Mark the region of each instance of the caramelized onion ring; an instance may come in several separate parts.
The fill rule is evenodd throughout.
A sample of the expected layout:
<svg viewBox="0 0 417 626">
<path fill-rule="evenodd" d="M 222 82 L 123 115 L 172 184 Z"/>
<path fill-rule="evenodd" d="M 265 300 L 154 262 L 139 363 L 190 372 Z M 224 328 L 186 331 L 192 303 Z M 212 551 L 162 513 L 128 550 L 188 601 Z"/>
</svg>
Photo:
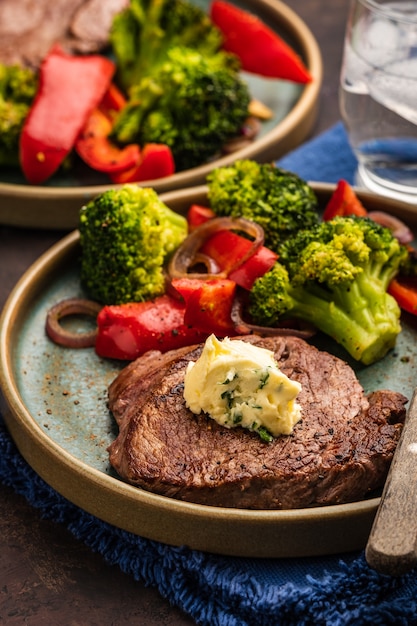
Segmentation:
<svg viewBox="0 0 417 626">
<path fill-rule="evenodd" d="M 264 242 L 264 233 L 263 228 L 254 222 L 240 217 L 233 218 L 229 217 L 217 217 L 209 220 L 201 225 L 191 232 L 175 252 L 168 265 L 168 274 L 170 278 L 181 278 L 185 277 L 203 279 L 224 278 L 234 269 L 239 266 L 254 254 L 258 248 L 262 246 Z M 231 268 L 227 272 L 207 272 L 209 273 L 188 272 L 198 258 L 199 250 L 206 241 L 217 232 L 224 230 L 236 230 L 244 232 L 253 239 L 252 244 L 247 253 Z"/>
<path fill-rule="evenodd" d="M 241 130 L 241 134 L 231 139 L 224 144 L 223 149 L 224 154 L 231 154 L 245 147 L 253 142 L 260 130 L 261 126 L 260 120 L 253 116 L 250 116 L 245 122 Z"/>
<path fill-rule="evenodd" d="M 208 255 L 198 252 L 194 258 L 194 262 L 195 266 L 204 265 L 208 274 L 217 274 L 221 271 L 216 261 Z"/>
<path fill-rule="evenodd" d="M 73 315 L 87 315 L 96 318 L 102 306 L 95 302 L 90 300 L 78 298 L 71 298 L 61 301 L 56 304 L 48 311 L 46 321 L 45 330 L 50 339 L 55 343 L 62 346 L 70 348 L 81 348 L 94 347 L 97 334 L 97 327 L 93 330 L 83 333 L 71 332 L 63 328 L 60 323 L 60 319 Z"/>
<path fill-rule="evenodd" d="M 407 225 L 403 221 L 396 217 L 383 211 L 375 211 L 377 210 L 368 212 L 368 217 L 382 226 L 389 228 L 394 236 L 398 239 L 401 244 L 409 243 L 414 240 L 414 235 Z"/>
<path fill-rule="evenodd" d="M 257 117 L 253 116 L 249 116 L 246 120 L 242 128 L 242 134 L 248 138 L 252 140 L 256 138 L 257 134 L 261 131 L 261 121 Z"/>
<path fill-rule="evenodd" d="M 255 334 L 262 336 L 285 336 L 290 335 L 305 339 L 309 338 L 315 335 L 317 331 L 315 328 L 299 320 L 287 320 L 281 325 L 269 327 L 249 323 L 243 319 L 244 302 L 242 298 L 237 296 L 234 301 L 231 314 L 232 320 L 234 323 L 236 332 L 241 335 Z"/>
</svg>

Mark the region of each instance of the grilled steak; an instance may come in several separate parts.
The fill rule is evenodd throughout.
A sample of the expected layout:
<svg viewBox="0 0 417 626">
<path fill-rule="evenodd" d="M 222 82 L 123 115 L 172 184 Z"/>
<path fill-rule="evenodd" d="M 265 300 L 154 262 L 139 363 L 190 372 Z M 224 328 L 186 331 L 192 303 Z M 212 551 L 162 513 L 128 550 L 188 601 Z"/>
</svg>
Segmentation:
<svg viewBox="0 0 417 626">
<path fill-rule="evenodd" d="M 39 67 L 41 61 L 54 43 L 59 42 L 67 52 L 89 53 L 96 52 L 107 46 L 112 18 L 128 4 L 128 0 L 55 0 L 51 1 L 37 0 L 0 0 L 0 62 L 8 65 L 17 63 L 35 68 Z"/>
<path fill-rule="evenodd" d="M 294 337 L 256 338 L 251 336 L 250 341 L 273 351 L 279 366 L 286 375 L 303 384 L 298 400 L 302 407 L 302 418 L 291 435 L 278 437 L 271 443 L 263 443 L 258 435 L 241 428 L 226 429 L 203 414 L 196 416 L 187 409 L 183 397 L 183 383 L 187 363 L 199 357 L 201 345 L 165 353 L 151 352 L 128 365 L 109 387 L 109 406 L 119 426 L 119 435 L 109 447 L 110 462 L 122 478 L 133 484 L 162 495 L 208 505 L 257 509 L 289 509 L 343 503 L 360 500 L 384 483 L 405 416 L 406 397 L 396 392 L 378 390 L 367 397 L 353 371 L 347 363 Z"/>
</svg>

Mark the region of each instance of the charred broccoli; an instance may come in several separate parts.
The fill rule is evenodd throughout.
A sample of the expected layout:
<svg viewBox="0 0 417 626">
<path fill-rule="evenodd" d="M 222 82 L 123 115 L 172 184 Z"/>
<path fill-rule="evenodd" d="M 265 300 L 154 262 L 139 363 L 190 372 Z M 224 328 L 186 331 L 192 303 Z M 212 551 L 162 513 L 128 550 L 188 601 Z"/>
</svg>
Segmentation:
<svg viewBox="0 0 417 626">
<path fill-rule="evenodd" d="M 115 120 L 112 138 L 118 144 L 137 143 L 163 143 L 171 147 L 177 171 L 194 167 L 215 157 L 228 140 L 238 135 L 248 114 L 250 98 L 248 87 L 239 74 L 240 62 L 237 56 L 221 51 L 223 35 L 203 9 L 185 0 L 132 0 L 129 6 L 115 18 L 111 32 L 111 41 L 117 64 L 117 80 L 127 96 L 128 103 Z"/>
<path fill-rule="evenodd" d="M 38 81 L 35 72 L 28 68 L 21 67 L 17 65 L 7 66 L 0 63 L 0 165 L 11 166 L 17 166 L 19 163 L 19 140 L 22 128 L 30 107 L 36 94 Z"/>
<path fill-rule="evenodd" d="M 81 251 L 81 282 L 90 296 L 102 304 L 119 304 L 132 301 L 143 301 L 164 293 L 165 289 L 164 264 L 169 256 L 187 235 L 187 223 L 185 218 L 172 210 L 162 202 L 154 190 L 133 185 L 124 185 L 123 187 L 106 191 L 96 197 L 83 207 L 80 212 L 79 224 Z"/>
<path fill-rule="evenodd" d="M 369 218 L 339 217 L 302 231 L 285 242 L 280 249 L 280 258 L 269 272 L 255 282 L 250 294 L 249 313 L 257 323 L 269 326 L 286 317 L 293 317 L 309 322 L 343 346 L 354 359 L 368 365 L 382 358 L 394 346 L 400 330 L 400 309 L 393 297 L 387 293 L 388 286 L 407 256 L 407 249 L 394 237 L 389 229 L 381 226 Z"/>
<path fill-rule="evenodd" d="M 110 35 L 110 39 L 117 63 L 117 77 L 121 87 L 129 94 L 130 88 L 140 82 L 144 77 L 152 76 L 160 64 L 165 61 L 169 50 L 173 47 L 187 47 L 199 51 L 207 57 L 220 51 L 222 40 L 222 33 L 213 23 L 204 10 L 186 0 L 131 0 L 128 7 L 114 18 Z"/>
<path fill-rule="evenodd" d="M 309 185 L 295 174 L 276 167 L 271 163 L 260 164 L 251 160 L 239 160 L 231 165 L 215 169 L 207 176 L 208 196 L 212 210 L 219 216 L 241 216 L 256 222 L 265 229 L 265 245 L 278 252 L 283 241 L 304 228 L 310 228 L 319 223 L 317 198 Z"/>
<path fill-rule="evenodd" d="M 169 49 L 166 59 L 152 77 L 146 77 L 131 89 L 129 102 L 115 121 L 113 134 L 120 143 L 137 142 L 142 145 L 149 143 L 166 143 L 172 150 L 177 170 L 188 169 L 208 160 L 219 152 L 227 141 L 238 134 L 248 116 L 250 97 L 248 89 L 238 72 L 239 65 L 235 56 L 222 52 L 207 57 L 192 49 L 178 47 Z"/>
</svg>

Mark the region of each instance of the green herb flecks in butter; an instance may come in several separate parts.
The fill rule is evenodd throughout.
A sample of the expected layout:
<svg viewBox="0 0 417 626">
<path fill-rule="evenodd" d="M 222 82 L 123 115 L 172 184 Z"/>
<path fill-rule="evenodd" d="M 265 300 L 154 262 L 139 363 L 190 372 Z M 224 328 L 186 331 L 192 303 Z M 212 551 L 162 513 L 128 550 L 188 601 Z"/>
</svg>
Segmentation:
<svg viewBox="0 0 417 626">
<path fill-rule="evenodd" d="M 195 414 L 206 413 L 217 422 L 227 428 L 239 426 L 258 432 L 263 441 L 270 441 L 274 436 L 291 434 L 294 426 L 301 418 L 301 408 L 296 399 L 301 389 L 300 383 L 289 379 L 279 368 L 271 351 L 241 340 L 218 339 L 212 334 L 206 341 L 200 358 L 195 362 L 190 362 L 185 376 L 184 397 L 188 408 Z"/>
</svg>

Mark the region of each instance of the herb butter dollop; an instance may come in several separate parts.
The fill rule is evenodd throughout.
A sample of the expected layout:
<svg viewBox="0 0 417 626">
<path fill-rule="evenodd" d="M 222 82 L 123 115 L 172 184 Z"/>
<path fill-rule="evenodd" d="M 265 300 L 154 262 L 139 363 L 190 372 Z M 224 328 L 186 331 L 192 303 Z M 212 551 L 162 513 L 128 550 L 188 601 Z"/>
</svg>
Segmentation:
<svg viewBox="0 0 417 626">
<path fill-rule="evenodd" d="M 184 384 L 184 397 L 187 407 L 195 414 L 206 413 L 217 422 L 227 428 L 239 426 L 254 431 L 258 431 L 262 438 L 267 440 L 274 436 L 291 434 L 294 426 L 301 418 L 301 408 L 296 399 L 301 389 L 301 384 L 288 378 L 279 368 L 271 351 L 241 340 L 219 339 L 211 334 L 206 341 L 199 359 L 188 364 Z"/>
</svg>

